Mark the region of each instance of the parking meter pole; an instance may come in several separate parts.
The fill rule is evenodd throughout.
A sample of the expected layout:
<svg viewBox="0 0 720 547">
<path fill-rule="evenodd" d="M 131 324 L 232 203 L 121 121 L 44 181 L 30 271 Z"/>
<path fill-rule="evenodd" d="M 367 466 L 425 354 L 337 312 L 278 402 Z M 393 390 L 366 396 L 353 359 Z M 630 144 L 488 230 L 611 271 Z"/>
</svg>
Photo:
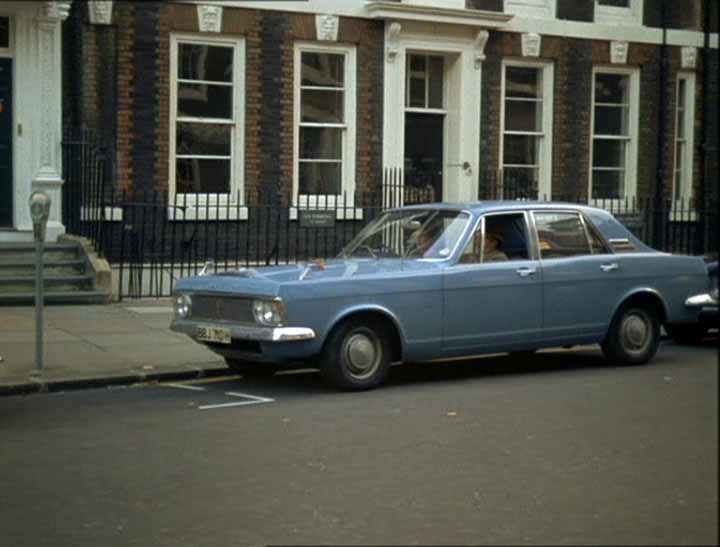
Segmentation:
<svg viewBox="0 0 720 547">
<path fill-rule="evenodd" d="M 31 217 L 33 224 L 33 236 L 35 243 L 36 258 L 35 263 L 35 293 L 36 315 L 36 374 L 42 374 L 43 366 L 43 307 L 44 303 L 43 292 L 43 254 L 47 223 L 49 216 L 51 201 L 48 195 L 41 191 L 36 191 L 31 194 L 29 202 Z"/>
<path fill-rule="evenodd" d="M 43 330 L 44 326 L 43 317 L 43 260 L 43 251 L 44 241 L 35 241 L 36 259 L 36 288 L 35 292 L 36 312 L 36 361 L 37 373 L 41 374 L 43 370 Z"/>
</svg>

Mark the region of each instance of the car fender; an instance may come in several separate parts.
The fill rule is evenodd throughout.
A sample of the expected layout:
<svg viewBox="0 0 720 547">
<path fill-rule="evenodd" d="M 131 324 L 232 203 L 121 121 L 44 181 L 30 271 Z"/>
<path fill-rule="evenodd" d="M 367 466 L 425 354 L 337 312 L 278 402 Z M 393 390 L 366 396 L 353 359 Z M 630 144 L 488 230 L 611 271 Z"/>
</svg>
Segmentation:
<svg viewBox="0 0 720 547">
<path fill-rule="evenodd" d="M 394 325 L 399 335 L 401 348 L 401 353 L 405 355 L 406 344 L 405 339 L 405 335 L 399 319 L 393 312 L 384 306 L 377 304 L 367 303 L 363 303 L 344 308 L 331 319 L 325 332 L 322 342 L 324 344 L 330 332 L 342 321 L 355 314 L 366 312 L 379 313 L 391 321 Z"/>
<path fill-rule="evenodd" d="M 632 297 L 643 294 L 648 294 L 658 298 L 662 306 L 665 317 L 669 317 L 669 311 L 666 300 L 658 290 L 650 287 L 636 287 L 625 292 L 623 295 L 615 306 L 610 317 L 610 322 L 615 317 L 621 307 Z"/>
</svg>

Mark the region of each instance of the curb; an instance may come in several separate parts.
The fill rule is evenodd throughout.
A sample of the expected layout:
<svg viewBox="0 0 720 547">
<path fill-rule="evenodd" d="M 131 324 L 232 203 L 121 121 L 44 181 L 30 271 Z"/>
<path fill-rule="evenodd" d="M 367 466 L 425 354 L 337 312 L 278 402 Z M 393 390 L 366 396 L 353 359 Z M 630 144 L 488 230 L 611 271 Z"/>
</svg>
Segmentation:
<svg viewBox="0 0 720 547">
<path fill-rule="evenodd" d="M 105 387 L 149 383 L 159 381 L 170 381 L 189 380 L 227 375 L 230 371 L 226 366 L 185 371 L 175 371 L 148 373 L 140 372 L 126 375 L 107 377 L 98 377 L 82 379 L 65 379 L 46 381 L 39 379 L 32 379 L 22 384 L 6 385 L 0 385 L 0 397 L 12 395 L 22 395 Z"/>
</svg>

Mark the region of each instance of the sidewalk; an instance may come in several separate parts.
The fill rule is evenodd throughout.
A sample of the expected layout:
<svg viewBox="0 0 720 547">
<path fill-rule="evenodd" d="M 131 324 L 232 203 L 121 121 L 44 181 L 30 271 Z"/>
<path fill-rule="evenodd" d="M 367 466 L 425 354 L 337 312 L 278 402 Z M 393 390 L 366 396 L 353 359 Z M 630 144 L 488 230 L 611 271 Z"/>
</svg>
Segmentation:
<svg viewBox="0 0 720 547">
<path fill-rule="evenodd" d="M 169 331 L 169 325 L 172 314 L 170 299 L 157 300 L 127 301 L 118 304 L 89 306 L 46 306 L 44 310 L 45 340 L 44 369 L 40 376 L 35 375 L 35 307 L 0 307 L 0 395 L 16 393 L 55 390 L 87 386 L 130 383 L 165 378 L 192 378 L 228 371 L 221 358 L 185 336 Z"/>
</svg>

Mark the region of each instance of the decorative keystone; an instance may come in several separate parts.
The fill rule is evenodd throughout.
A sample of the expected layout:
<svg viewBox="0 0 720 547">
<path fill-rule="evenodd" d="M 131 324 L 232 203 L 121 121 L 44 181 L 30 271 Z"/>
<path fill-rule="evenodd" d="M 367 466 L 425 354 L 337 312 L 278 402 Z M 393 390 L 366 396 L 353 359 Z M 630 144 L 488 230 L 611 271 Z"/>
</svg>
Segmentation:
<svg viewBox="0 0 720 547">
<path fill-rule="evenodd" d="M 610 57 L 611 63 L 616 64 L 627 64 L 628 51 L 629 47 L 628 42 L 624 41 L 612 41 L 610 44 Z"/>
<path fill-rule="evenodd" d="M 523 33 L 521 36 L 522 52 L 523 57 L 539 57 L 541 49 L 541 35 L 534 33 Z"/>
<path fill-rule="evenodd" d="M 94 0 L 92 1 L 88 2 L 88 8 L 89 20 L 91 24 L 102 25 L 111 25 L 112 17 L 113 0 Z"/>
<path fill-rule="evenodd" d="M 316 15 L 315 22 L 316 20 L 316 28 L 317 40 L 324 41 L 337 41 L 339 26 L 339 17 L 335 15 L 325 14 Z"/>
<path fill-rule="evenodd" d="M 210 32 L 219 33 L 222 29 L 222 6 L 197 5 L 198 19 L 199 32 Z"/>
<path fill-rule="evenodd" d="M 684 69 L 695 69 L 697 64 L 697 48 L 693 46 L 686 46 L 681 48 L 681 67 Z"/>
</svg>

